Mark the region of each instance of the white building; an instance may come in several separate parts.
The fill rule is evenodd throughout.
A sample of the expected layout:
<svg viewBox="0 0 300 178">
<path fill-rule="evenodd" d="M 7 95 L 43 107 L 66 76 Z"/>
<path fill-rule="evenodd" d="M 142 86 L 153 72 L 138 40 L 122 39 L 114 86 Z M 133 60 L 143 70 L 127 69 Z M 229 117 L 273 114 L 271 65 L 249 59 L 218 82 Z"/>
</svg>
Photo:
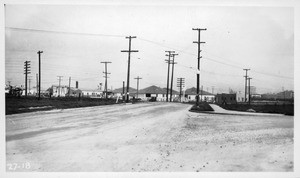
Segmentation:
<svg viewBox="0 0 300 178">
<path fill-rule="evenodd" d="M 50 90 L 53 90 L 51 91 L 53 92 L 50 91 L 51 94 L 52 93 L 53 98 L 54 97 L 65 97 L 68 93 L 68 86 L 63 86 L 53 85 L 50 87 Z"/>
<path fill-rule="evenodd" d="M 215 98 L 215 95 L 212 94 L 206 91 L 201 91 L 200 89 L 199 94 L 199 100 L 210 102 L 214 102 Z M 185 91 L 185 97 L 187 100 L 188 101 L 196 101 L 197 91 L 198 90 L 194 87 L 190 88 Z"/>
<path fill-rule="evenodd" d="M 104 92 L 98 89 L 94 90 L 88 89 L 83 89 L 81 90 L 82 92 L 82 97 L 98 98 L 100 98 L 104 97 L 103 93 Z"/>
</svg>

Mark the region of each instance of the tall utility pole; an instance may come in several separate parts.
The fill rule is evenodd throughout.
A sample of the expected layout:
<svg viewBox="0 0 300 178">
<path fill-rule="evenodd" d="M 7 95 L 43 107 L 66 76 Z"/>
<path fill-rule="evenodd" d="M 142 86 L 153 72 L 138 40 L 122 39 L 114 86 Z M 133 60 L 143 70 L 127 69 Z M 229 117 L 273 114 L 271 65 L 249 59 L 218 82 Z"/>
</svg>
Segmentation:
<svg viewBox="0 0 300 178">
<path fill-rule="evenodd" d="M 186 79 L 182 78 L 177 78 L 177 87 L 179 87 L 180 95 L 179 94 L 180 101 L 181 103 L 181 97 L 182 99 L 181 95 L 182 97 L 182 89 L 184 86 L 184 80 Z"/>
<path fill-rule="evenodd" d="M 37 52 L 39 59 L 39 73 L 38 78 L 39 76 L 39 80 L 38 84 L 39 82 L 38 87 L 39 87 L 38 98 L 40 101 L 40 96 L 41 82 L 41 53 L 43 53 L 43 51 L 39 51 Z"/>
<path fill-rule="evenodd" d="M 165 51 L 165 52 L 169 53 L 165 55 L 168 56 L 168 60 L 164 60 L 167 61 L 168 65 L 167 82 L 167 90 L 166 101 L 168 102 L 169 88 L 169 74 L 170 66 L 171 58 L 170 60 L 171 56 L 171 53 L 175 53 L 175 51 Z"/>
<path fill-rule="evenodd" d="M 197 77 L 197 91 L 196 102 L 199 103 L 199 94 L 200 78 L 200 58 L 201 58 L 203 57 L 199 54 L 201 53 L 200 46 L 201 43 L 205 43 L 206 42 L 201 42 L 200 39 L 200 33 L 201 31 L 205 31 L 208 29 L 204 28 L 206 29 L 196 28 L 191 29 L 193 30 L 197 30 L 198 32 L 198 41 L 194 41 L 193 43 L 197 43 L 198 45 L 198 63 L 197 70 L 198 68 Z"/>
<path fill-rule="evenodd" d="M 245 78 L 245 102 L 248 102 L 246 101 L 247 95 L 247 76 L 248 78 L 247 74 L 248 70 L 251 70 L 249 69 L 242 69 L 246 71 L 246 75 L 244 76 Z"/>
<path fill-rule="evenodd" d="M 139 80 L 141 79 L 143 79 L 138 76 L 137 78 L 133 78 L 137 80 L 137 99 L 138 97 L 138 96 L 139 92 L 138 94 L 139 88 Z"/>
<path fill-rule="evenodd" d="M 107 93 L 107 80 L 108 76 L 107 75 L 112 73 L 108 73 L 107 70 L 107 65 L 108 63 L 112 63 L 113 62 L 105 61 L 100 63 L 104 63 L 105 65 L 105 72 L 102 72 L 106 75 L 104 76 L 105 80 L 105 94 L 106 100 L 108 98 Z"/>
<path fill-rule="evenodd" d="M 126 102 L 129 102 L 129 91 L 130 75 L 130 56 L 131 52 L 138 52 L 138 50 L 131 50 L 131 39 L 136 38 L 136 36 L 129 36 L 125 38 L 128 39 L 129 39 L 129 50 L 123 50 L 120 52 L 128 52 L 128 65 L 127 80 L 127 91 L 126 96 L 127 94 Z"/>
<path fill-rule="evenodd" d="M 28 82 L 27 77 L 29 73 L 30 75 L 30 61 L 25 61 L 24 64 L 24 68 L 25 72 L 24 70 L 25 74 L 24 72 L 25 76 L 25 96 L 27 96 L 27 80 Z"/>
<path fill-rule="evenodd" d="M 248 95 L 249 99 L 248 100 L 250 106 L 250 101 L 251 95 L 250 88 L 251 84 L 250 86 L 250 80 L 253 78 L 248 77 L 249 87 L 248 85 L 249 89 L 248 87 L 249 93 L 249 97 Z"/>
<path fill-rule="evenodd" d="M 61 91 L 61 81 L 63 76 L 57 76 L 59 79 L 58 78 L 59 82 L 59 87 L 58 90 L 59 88 L 58 93 L 58 97 L 60 97 Z"/>
<path fill-rule="evenodd" d="M 171 55 L 173 59 L 171 63 L 172 65 L 172 69 L 171 82 L 171 86 L 170 97 L 170 101 L 172 101 L 173 86 L 173 82 L 174 68 L 174 64 L 178 64 L 175 62 L 175 55 L 179 55 L 174 53 L 172 54 Z"/>
<path fill-rule="evenodd" d="M 71 88 L 70 89 L 71 83 L 71 77 L 69 77 L 69 85 L 68 96 L 70 96 L 70 92 Z"/>
</svg>

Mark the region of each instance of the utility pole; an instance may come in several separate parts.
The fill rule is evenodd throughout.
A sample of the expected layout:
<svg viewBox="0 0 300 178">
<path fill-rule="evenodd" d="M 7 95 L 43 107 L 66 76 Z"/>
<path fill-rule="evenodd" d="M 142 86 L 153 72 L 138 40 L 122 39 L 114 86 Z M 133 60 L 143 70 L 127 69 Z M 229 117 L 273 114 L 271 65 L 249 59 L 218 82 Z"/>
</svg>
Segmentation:
<svg viewBox="0 0 300 178">
<path fill-rule="evenodd" d="M 38 74 L 36 74 L 36 93 L 38 93 L 39 89 L 38 78 Z"/>
<path fill-rule="evenodd" d="M 251 84 L 250 86 L 250 80 L 253 78 L 248 77 L 249 87 L 248 85 L 249 89 L 248 87 L 249 93 L 249 97 L 248 95 L 249 99 L 248 100 L 250 106 L 250 102 L 251 98 L 250 100 L 251 96 L 250 88 Z"/>
<path fill-rule="evenodd" d="M 168 102 L 169 88 L 169 74 L 170 66 L 171 58 L 170 60 L 171 54 L 171 53 L 175 53 L 175 51 L 165 51 L 165 52 L 169 53 L 165 55 L 168 56 L 168 60 L 164 60 L 167 61 L 168 65 L 167 82 L 167 90 L 166 101 Z"/>
<path fill-rule="evenodd" d="M 179 87 L 180 92 L 179 96 L 180 100 L 181 103 L 182 93 L 182 89 L 184 86 L 184 80 L 186 79 L 182 78 L 177 78 L 177 87 Z"/>
<path fill-rule="evenodd" d="M 27 80 L 28 82 L 27 77 L 29 73 L 30 75 L 30 61 L 26 61 L 24 62 L 24 66 L 25 74 L 24 72 L 25 76 L 25 96 L 27 96 Z"/>
<path fill-rule="evenodd" d="M 68 95 L 70 98 L 70 92 L 71 88 L 70 90 L 71 82 L 71 77 L 69 77 L 69 86 Z"/>
<path fill-rule="evenodd" d="M 198 105 L 199 101 L 199 94 L 200 78 L 200 58 L 202 58 L 201 54 L 200 56 L 201 51 L 200 46 L 201 43 L 205 43 L 206 42 L 201 42 L 200 39 L 200 33 L 201 31 L 205 31 L 208 29 L 204 28 L 206 29 L 196 28 L 191 29 L 193 30 L 197 30 L 198 32 L 198 41 L 194 41 L 193 43 L 197 43 L 198 45 L 198 63 L 197 70 L 198 68 L 197 77 L 197 94 L 196 101 Z"/>
<path fill-rule="evenodd" d="M 105 65 L 105 72 L 102 72 L 106 75 L 104 76 L 105 80 L 105 94 L 106 100 L 108 98 L 107 93 L 107 80 L 108 76 L 107 75 L 112 73 L 108 73 L 107 70 L 107 65 L 108 63 L 112 63 L 113 62 L 105 61 L 100 63 L 104 63 Z"/>
<path fill-rule="evenodd" d="M 284 87 L 282 87 L 284 98 L 284 105 L 285 103 L 285 92 Z"/>
<path fill-rule="evenodd" d="M 31 79 L 32 81 L 31 76 L 28 76 L 29 88 L 29 92 L 30 94 L 31 87 L 30 83 L 31 85 Z"/>
<path fill-rule="evenodd" d="M 125 81 L 123 81 L 123 96 L 122 97 L 124 103 L 125 97 Z"/>
<path fill-rule="evenodd" d="M 212 94 L 214 94 L 214 86 L 212 86 Z"/>
<path fill-rule="evenodd" d="M 129 87 L 130 83 L 129 85 L 130 81 L 130 56 L 131 52 L 138 52 L 138 50 L 131 50 L 131 39 L 136 38 L 136 36 L 129 36 L 125 38 L 128 39 L 129 39 L 129 50 L 123 50 L 120 52 L 127 52 L 128 54 L 128 65 L 127 80 L 127 94 L 126 92 L 127 97 L 126 102 L 129 102 Z"/>
<path fill-rule="evenodd" d="M 58 97 L 60 97 L 61 91 L 61 81 L 63 76 L 56 76 L 60 79 L 58 79 L 59 81 L 59 89 L 58 87 L 59 90 Z"/>
<path fill-rule="evenodd" d="M 41 53 L 43 53 L 43 51 L 38 51 L 37 54 L 38 52 L 39 62 L 39 76 L 38 74 L 39 79 L 39 83 L 38 87 L 39 85 L 39 91 L 38 89 L 39 93 L 38 91 L 39 95 L 38 93 L 38 98 L 40 101 L 40 96 L 41 82 Z"/>
<path fill-rule="evenodd" d="M 179 55 L 174 53 L 172 54 L 171 55 L 173 59 L 171 63 L 172 65 L 172 69 L 171 82 L 171 86 L 170 97 L 170 101 L 172 101 L 173 86 L 173 82 L 174 68 L 174 64 L 178 64 L 175 62 L 175 55 Z"/>
<path fill-rule="evenodd" d="M 203 90 L 203 85 L 201 85 L 201 95 L 200 100 L 202 103 Z"/>
<path fill-rule="evenodd" d="M 139 88 L 139 80 L 141 79 L 143 79 L 138 76 L 137 78 L 133 78 L 137 80 L 137 99 L 138 97 L 138 96 L 139 92 L 138 94 Z"/>
<path fill-rule="evenodd" d="M 251 69 L 242 69 L 246 71 L 246 75 L 244 76 L 245 78 L 245 102 L 248 102 L 246 101 L 247 93 L 247 79 L 248 75 L 247 77 L 247 71 Z"/>
</svg>

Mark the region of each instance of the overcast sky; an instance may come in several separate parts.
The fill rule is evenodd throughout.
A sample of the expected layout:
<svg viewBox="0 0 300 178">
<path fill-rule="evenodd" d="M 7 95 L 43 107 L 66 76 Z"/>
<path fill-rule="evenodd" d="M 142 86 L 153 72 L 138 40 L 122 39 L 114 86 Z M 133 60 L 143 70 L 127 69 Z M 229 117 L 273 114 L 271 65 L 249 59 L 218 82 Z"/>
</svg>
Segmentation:
<svg viewBox="0 0 300 178">
<path fill-rule="evenodd" d="M 47 88 L 54 84 L 58 84 L 58 76 L 63 76 L 62 85 L 68 85 L 68 78 L 72 77 L 71 85 L 75 87 L 75 81 L 79 81 L 80 88 L 96 89 L 99 83 L 104 83 L 103 73 L 104 65 L 100 61 L 112 61 L 108 66 L 109 77 L 108 87 L 118 88 L 122 86 L 122 81 L 126 81 L 127 71 L 127 53 L 121 53 L 121 50 L 128 50 L 128 41 L 125 36 L 138 36 L 132 40 L 132 49 L 139 50 L 138 54 L 132 52 L 130 86 L 136 89 L 136 82 L 133 78 L 141 76 L 139 89 L 154 85 L 166 88 L 167 65 L 164 60 L 167 59 L 165 50 L 174 50 L 179 54 L 174 60 L 179 63 L 175 66 L 174 79 L 181 77 L 186 78 L 186 88 L 196 87 L 197 47 L 193 42 L 197 40 L 198 34 L 191 28 L 207 28 L 207 31 L 201 32 L 201 41 L 207 42 L 201 45 L 202 52 L 201 67 L 201 84 L 205 90 L 211 91 L 213 85 L 215 92 L 228 92 L 229 87 L 236 91 L 244 91 L 244 68 L 250 68 L 249 76 L 253 78 L 251 85 L 255 86 L 260 93 L 281 91 L 283 87 L 287 90 L 294 90 L 294 13 L 293 8 L 279 7 L 187 6 L 158 5 L 152 6 L 132 5 L 6 5 L 5 12 L 5 66 L 6 72 L 5 81 L 11 81 L 11 85 L 24 85 L 24 78 L 23 69 L 25 60 L 31 60 L 31 73 L 32 79 L 31 86 L 35 85 L 35 75 L 38 71 L 38 59 L 37 50 L 45 51 L 42 55 L 42 88 Z M 54 33 L 50 31 L 61 32 Z"/>
</svg>

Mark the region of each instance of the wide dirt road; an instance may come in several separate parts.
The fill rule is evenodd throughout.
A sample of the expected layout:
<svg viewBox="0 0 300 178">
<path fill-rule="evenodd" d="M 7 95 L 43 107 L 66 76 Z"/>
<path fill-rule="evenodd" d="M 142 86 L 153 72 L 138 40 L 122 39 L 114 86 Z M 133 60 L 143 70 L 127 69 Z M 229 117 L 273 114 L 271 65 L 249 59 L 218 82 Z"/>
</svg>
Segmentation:
<svg viewBox="0 0 300 178">
<path fill-rule="evenodd" d="M 144 103 L 142 104 L 101 106 L 76 109 L 59 110 L 12 115 L 6 116 L 6 149 L 7 171 L 293 171 L 293 132 L 294 128 L 293 117 L 280 115 L 249 116 L 240 115 L 202 114 L 189 112 L 190 105 L 171 103 Z"/>
</svg>

